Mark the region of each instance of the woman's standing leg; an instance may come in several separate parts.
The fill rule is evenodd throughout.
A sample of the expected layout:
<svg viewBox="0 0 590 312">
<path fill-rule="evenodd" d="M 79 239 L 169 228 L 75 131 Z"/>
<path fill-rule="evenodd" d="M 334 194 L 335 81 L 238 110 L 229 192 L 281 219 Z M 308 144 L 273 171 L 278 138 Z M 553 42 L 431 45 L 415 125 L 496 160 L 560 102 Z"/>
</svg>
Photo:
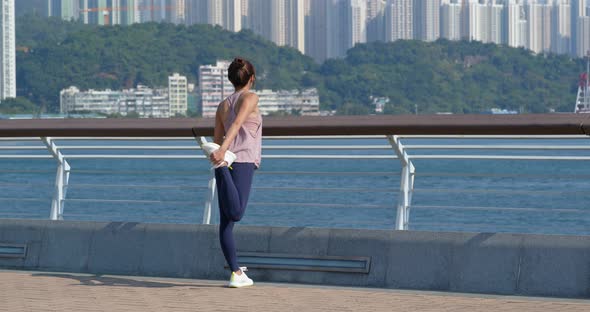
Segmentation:
<svg viewBox="0 0 590 312">
<path fill-rule="evenodd" d="M 221 247 L 227 262 L 233 272 L 238 271 L 239 267 L 237 262 L 236 249 L 233 234 L 234 223 L 240 221 L 245 212 L 251 188 L 255 165 L 251 163 L 234 163 L 231 170 L 227 167 L 216 168 L 215 172 L 217 187 L 220 212 L 220 230 L 219 234 Z"/>
</svg>

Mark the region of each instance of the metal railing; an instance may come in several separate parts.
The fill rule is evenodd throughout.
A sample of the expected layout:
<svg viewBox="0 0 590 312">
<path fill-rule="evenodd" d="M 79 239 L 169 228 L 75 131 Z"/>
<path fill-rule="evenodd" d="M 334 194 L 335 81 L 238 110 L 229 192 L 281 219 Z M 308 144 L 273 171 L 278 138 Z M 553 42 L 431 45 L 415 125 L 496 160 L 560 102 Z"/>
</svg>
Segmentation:
<svg viewBox="0 0 590 312">
<path fill-rule="evenodd" d="M 353 227 L 431 230 L 502 230 L 528 231 L 533 228 L 552 233 L 590 233 L 587 205 L 590 173 L 583 164 L 590 155 L 587 137 L 590 132 L 590 116 L 579 114 L 550 114 L 546 115 L 357 116 L 284 118 L 264 118 L 263 166 L 256 176 L 247 220 L 274 225 Z M 211 119 L 170 119 L 124 120 L 52 120 L 0 121 L 0 185 L 3 191 L 0 201 L 12 205 L 11 213 L 0 213 L 0 217 L 31 217 L 31 208 L 36 209 L 32 217 L 46 217 L 47 213 L 38 209 L 51 198 L 49 215 L 53 219 L 82 219 L 94 218 L 147 221 L 149 215 L 159 222 L 210 222 L 215 212 L 214 185 L 209 167 L 191 135 L 210 136 L 213 132 Z"/>
<path fill-rule="evenodd" d="M 288 177 L 284 180 L 255 183 L 251 206 L 314 210 L 310 218 L 318 217 L 318 210 L 340 210 L 342 215 L 352 211 L 351 218 L 360 223 L 364 212 L 377 211 L 389 217 L 382 223 L 377 224 L 374 217 L 360 227 L 394 228 L 398 230 L 419 229 L 455 229 L 462 230 L 494 228 L 522 231 L 536 224 L 495 224 L 459 222 L 444 222 L 441 218 L 473 212 L 483 212 L 497 215 L 511 213 L 575 215 L 580 228 L 589 228 L 585 222 L 590 213 L 587 206 L 567 207 L 520 207 L 518 203 L 524 195 L 541 196 L 552 196 L 565 199 L 560 204 L 566 204 L 574 197 L 584 196 L 590 171 L 570 169 L 584 166 L 574 165 L 590 160 L 590 140 L 584 135 L 507 135 L 464 136 L 458 135 L 379 135 L 333 136 L 281 136 L 265 137 L 263 148 L 263 167 L 257 175 L 264 177 Z M 93 217 L 89 212 L 67 213 L 66 203 L 86 205 L 100 203 L 111 205 L 136 204 L 194 207 L 200 204 L 203 208 L 201 222 L 209 225 L 215 212 L 215 180 L 194 138 L 182 137 L 77 137 L 44 137 L 40 138 L 0 138 L 0 160 L 54 160 L 57 164 L 54 182 L 43 185 L 53 187 L 49 216 L 53 220 L 84 218 Z M 168 164 L 181 161 L 193 161 L 189 166 L 199 167 L 197 171 L 187 169 L 185 162 L 178 170 L 158 171 L 166 176 L 201 175 L 202 179 L 193 185 L 148 183 L 141 182 L 151 173 L 150 168 L 128 169 L 115 166 L 103 168 L 77 170 L 73 162 L 82 161 L 115 163 L 121 161 L 133 162 L 142 160 Z M 68 197 L 68 191 L 73 188 L 92 190 L 98 189 L 123 190 L 139 189 L 164 193 L 179 190 L 204 192 L 202 199 L 112 198 L 108 192 L 102 197 Z M 495 162 L 522 163 L 569 163 L 564 168 L 570 171 L 541 173 L 497 172 L 495 167 L 484 168 L 486 164 Z M 494 184 L 500 188 L 489 187 L 485 179 L 556 179 L 563 181 L 580 181 L 577 186 L 562 186 L 557 183 L 550 189 L 538 190 L 516 189 L 509 183 Z M 130 183 L 95 182 L 91 183 L 72 183 L 71 179 L 79 175 L 100 175 L 112 176 L 119 174 L 134 175 Z M 495 196 L 514 196 L 513 205 L 481 205 L 477 198 L 464 204 L 454 203 L 467 194 L 471 196 L 481 195 L 487 198 Z M 416 187 L 416 182 L 438 177 L 434 184 L 446 184 L 449 180 L 458 181 L 468 179 L 484 181 L 481 188 L 440 186 Z M 44 202 L 44 198 L 17 195 L 0 198 L 4 202 Z M 455 163 L 456 170 L 449 172 L 429 172 L 422 167 L 437 167 L 437 162 Z M 415 202 L 442 194 L 456 198 L 444 204 Z M 39 187 L 39 183 L 5 181 L 0 187 L 30 188 Z M 157 222 L 187 220 L 184 215 L 170 216 L 167 212 L 154 215 Z M 302 179 L 302 184 L 291 183 L 294 176 L 307 176 L 316 179 L 331 177 L 326 183 L 306 184 L 314 179 Z M 479 172 L 458 172 L 470 161 L 480 161 Z M 310 193 L 335 194 L 322 201 L 303 201 Z M 124 211 L 112 217 L 127 220 L 145 216 L 128 214 Z M 1 173 L 15 175 L 23 174 L 23 169 L 7 168 Z M 4 214 L 10 217 L 26 217 L 26 211 Z M 295 193 L 303 193 L 302 197 L 289 201 L 285 199 Z M 431 215 L 413 217 L 414 212 L 430 211 Z M 381 180 L 399 175 L 399 185 L 389 180 Z M 353 185 L 354 180 L 362 180 L 360 185 Z M 354 221 L 343 226 L 355 227 Z M 347 160 L 350 164 L 337 165 Z M 35 170 L 27 169 L 30 173 L 35 175 Z"/>
</svg>

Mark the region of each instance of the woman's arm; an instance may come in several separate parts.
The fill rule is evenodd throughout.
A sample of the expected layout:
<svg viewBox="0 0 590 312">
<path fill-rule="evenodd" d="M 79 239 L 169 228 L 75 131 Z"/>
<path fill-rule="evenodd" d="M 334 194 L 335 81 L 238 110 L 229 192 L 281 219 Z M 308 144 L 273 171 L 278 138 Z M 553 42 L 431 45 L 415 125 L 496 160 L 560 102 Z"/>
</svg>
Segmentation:
<svg viewBox="0 0 590 312">
<path fill-rule="evenodd" d="M 221 148 L 211 155 L 211 160 L 216 164 L 224 161 L 225 153 L 237 135 L 239 130 L 243 124 L 250 114 L 256 111 L 258 103 L 258 96 L 253 93 L 246 93 L 240 98 L 241 102 L 239 108 L 236 118 L 231 126 L 225 134 L 225 139 L 223 139 L 223 143 L 221 144 Z M 217 126 L 217 120 L 216 123 Z"/>
<path fill-rule="evenodd" d="M 216 113 L 215 121 L 214 136 L 214 142 L 217 144 L 222 145 L 225 130 L 224 129 L 223 120 L 226 115 L 227 108 L 228 104 L 224 101 L 218 106 Z"/>
</svg>

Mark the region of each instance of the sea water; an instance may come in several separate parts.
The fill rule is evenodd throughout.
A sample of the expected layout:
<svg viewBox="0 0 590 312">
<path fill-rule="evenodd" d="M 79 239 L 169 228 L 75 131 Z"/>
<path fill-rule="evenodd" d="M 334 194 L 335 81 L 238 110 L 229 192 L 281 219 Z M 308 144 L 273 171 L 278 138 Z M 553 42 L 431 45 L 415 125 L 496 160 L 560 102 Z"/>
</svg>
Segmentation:
<svg viewBox="0 0 590 312">
<path fill-rule="evenodd" d="M 410 229 L 419 230 L 513 232 L 590 235 L 590 166 L 587 160 L 532 160 L 414 159 L 416 173 L 410 213 Z M 248 207 L 242 224 L 254 225 L 330 227 L 341 228 L 394 229 L 399 194 L 401 165 L 398 159 L 302 159 L 265 157 L 256 174 Z M 208 162 L 203 159 L 68 159 L 71 169 L 64 208 L 64 219 L 73 220 L 190 223 L 201 223 L 208 192 L 207 187 L 211 174 Z M 48 219 L 55 190 L 56 161 L 52 159 L 0 159 L 0 218 Z M 405 145 L 428 144 L 443 144 L 579 146 L 590 146 L 590 140 L 409 139 L 403 141 Z M 437 155 L 590 156 L 590 150 L 559 150 L 553 151 L 531 150 L 410 150 L 409 155 Z M 344 145 L 352 147 L 366 145 L 389 145 L 386 139 L 348 139 L 344 140 L 267 140 L 265 146 L 279 145 L 286 146 L 312 145 L 317 146 Z M 303 150 L 294 148 L 290 150 L 265 150 L 263 155 L 395 155 L 394 149 L 374 150 Z M 97 150 L 63 150 L 64 155 L 106 154 L 129 155 L 201 155 L 201 151 Z M 57 145 L 123 145 L 196 146 L 195 141 L 60 141 Z M 2 155 L 28 154 L 47 155 L 45 150 L 31 151 L 3 151 Z M 39 146 L 40 142 L 0 142 L 1 145 L 32 145 Z M 212 223 L 217 223 L 218 212 L 213 210 Z"/>
</svg>

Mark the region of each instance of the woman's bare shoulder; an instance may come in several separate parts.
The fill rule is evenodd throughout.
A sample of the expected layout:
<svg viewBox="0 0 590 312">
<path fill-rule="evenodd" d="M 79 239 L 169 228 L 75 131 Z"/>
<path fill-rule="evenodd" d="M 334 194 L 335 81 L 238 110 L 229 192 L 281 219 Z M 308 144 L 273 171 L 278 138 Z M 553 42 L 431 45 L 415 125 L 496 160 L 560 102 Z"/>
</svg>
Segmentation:
<svg viewBox="0 0 590 312">
<path fill-rule="evenodd" d="M 244 94 L 243 93 L 242 100 L 245 101 L 251 101 L 258 102 L 259 98 L 257 94 L 253 92 L 248 92 Z"/>
<path fill-rule="evenodd" d="M 217 112 L 223 113 L 228 111 L 229 109 L 229 102 L 225 99 L 219 103 L 217 108 Z"/>
</svg>

